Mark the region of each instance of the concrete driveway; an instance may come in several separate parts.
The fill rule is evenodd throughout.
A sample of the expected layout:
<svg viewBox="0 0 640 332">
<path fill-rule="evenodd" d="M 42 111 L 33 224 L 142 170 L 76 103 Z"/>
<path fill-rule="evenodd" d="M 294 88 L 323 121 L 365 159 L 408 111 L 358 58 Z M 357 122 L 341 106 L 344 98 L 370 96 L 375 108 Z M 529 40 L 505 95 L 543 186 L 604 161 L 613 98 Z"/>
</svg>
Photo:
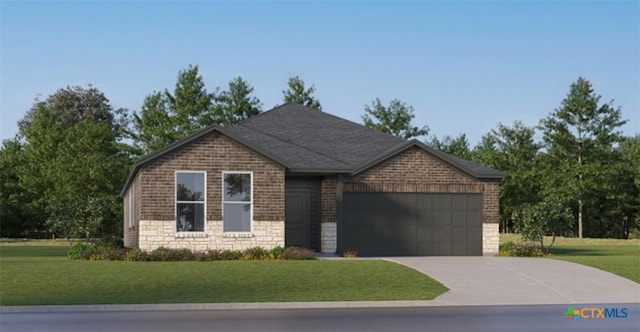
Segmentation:
<svg viewBox="0 0 640 332">
<path fill-rule="evenodd" d="M 567 304 L 580 303 L 584 304 L 613 303 L 640 303 L 640 284 L 604 271 L 574 263 L 551 259 L 537 258 L 491 257 L 399 257 L 387 259 L 412 268 L 430 276 L 447 286 L 450 291 L 436 298 L 435 302 L 448 305 L 495 305 L 528 304 Z"/>
</svg>

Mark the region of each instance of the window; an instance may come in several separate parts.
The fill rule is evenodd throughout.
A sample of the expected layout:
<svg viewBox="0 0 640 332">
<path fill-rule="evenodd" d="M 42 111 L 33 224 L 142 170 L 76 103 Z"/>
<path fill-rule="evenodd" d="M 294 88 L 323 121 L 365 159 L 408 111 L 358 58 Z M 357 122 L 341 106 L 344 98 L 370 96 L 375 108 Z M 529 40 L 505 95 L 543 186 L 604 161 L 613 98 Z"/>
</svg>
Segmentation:
<svg viewBox="0 0 640 332">
<path fill-rule="evenodd" d="M 130 187 L 129 189 L 128 196 L 128 210 L 129 228 L 134 228 L 135 226 L 135 182 L 133 182 Z"/>
<path fill-rule="evenodd" d="M 203 232 L 205 228 L 205 176 L 206 172 L 193 172 L 181 171 L 176 173 L 176 218 L 177 232 Z"/>
<path fill-rule="evenodd" d="M 223 230 L 225 232 L 251 232 L 252 188 L 252 173 L 225 172 L 223 175 Z"/>
</svg>

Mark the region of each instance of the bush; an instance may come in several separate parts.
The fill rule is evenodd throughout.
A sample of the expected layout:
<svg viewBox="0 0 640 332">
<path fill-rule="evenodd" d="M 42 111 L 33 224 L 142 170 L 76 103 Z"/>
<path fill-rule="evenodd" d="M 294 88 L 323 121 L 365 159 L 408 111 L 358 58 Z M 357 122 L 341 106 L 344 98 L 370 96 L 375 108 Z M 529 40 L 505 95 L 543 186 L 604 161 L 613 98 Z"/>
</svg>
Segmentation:
<svg viewBox="0 0 640 332">
<path fill-rule="evenodd" d="M 220 252 L 219 259 L 222 260 L 239 260 L 242 256 L 242 252 L 241 252 L 237 250 L 228 250 L 228 249 Z"/>
<path fill-rule="evenodd" d="M 287 247 L 283 252 L 280 259 L 289 260 L 313 260 L 317 259 L 315 252 L 311 250 L 306 248 L 294 247 Z"/>
<path fill-rule="evenodd" d="M 272 259 L 281 259 L 283 252 L 284 254 L 285 248 L 281 247 L 282 246 L 278 246 L 273 248 L 272 248 L 269 254 L 269 257 Z"/>
<path fill-rule="evenodd" d="M 535 245 L 531 243 L 520 244 L 511 246 L 506 252 L 505 256 L 522 257 L 541 257 L 545 256 L 544 252 L 540 248 Z"/>
<path fill-rule="evenodd" d="M 316 259 L 316 253 L 310 249 L 294 247 L 284 248 L 279 246 L 269 250 L 259 247 L 250 248 L 243 251 L 235 250 L 220 250 L 192 251 L 186 248 L 176 249 L 161 247 L 148 252 L 138 248 L 129 249 L 125 248 L 110 246 L 101 246 L 84 242 L 75 244 L 69 251 L 68 257 L 72 259 L 103 260 L 148 261 L 207 261 L 230 260 L 273 260 L 277 259 L 294 260 L 309 260 Z M 358 252 L 353 252 L 354 258 Z"/>
<path fill-rule="evenodd" d="M 146 252 L 139 248 L 134 248 L 130 250 L 129 250 L 124 257 L 125 262 L 126 261 L 150 261 L 150 257 Z"/>
<path fill-rule="evenodd" d="M 94 255 L 99 254 L 99 247 L 94 244 L 84 242 L 80 242 L 71 246 L 68 252 L 67 256 L 71 259 L 90 259 Z"/>
<path fill-rule="evenodd" d="M 358 252 L 353 250 L 349 250 L 351 251 L 347 251 L 343 252 L 342 256 L 346 258 L 356 258 L 358 256 Z"/>
<path fill-rule="evenodd" d="M 244 250 L 240 259 L 243 260 L 265 260 L 270 258 L 269 256 L 269 252 L 264 249 L 260 247 L 253 247 L 255 248 L 251 248 Z"/>
<path fill-rule="evenodd" d="M 507 253 L 510 249 L 516 245 L 517 244 L 512 241 L 508 241 L 499 245 L 499 253 Z"/>
</svg>

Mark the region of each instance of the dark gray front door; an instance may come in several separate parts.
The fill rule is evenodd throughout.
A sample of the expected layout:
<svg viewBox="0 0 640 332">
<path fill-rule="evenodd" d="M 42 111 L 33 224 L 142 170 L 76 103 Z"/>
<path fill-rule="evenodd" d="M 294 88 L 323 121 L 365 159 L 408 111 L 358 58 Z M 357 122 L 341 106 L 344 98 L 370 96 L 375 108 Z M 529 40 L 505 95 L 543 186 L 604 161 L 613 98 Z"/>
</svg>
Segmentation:
<svg viewBox="0 0 640 332">
<path fill-rule="evenodd" d="M 290 178 L 285 179 L 285 246 L 292 246 L 310 248 L 315 250 L 319 250 L 320 216 L 320 184 L 319 180 L 304 178 L 302 179 Z"/>
<path fill-rule="evenodd" d="M 343 232 L 342 251 L 355 250 L 362 256 L 465 256 L 482 255 L 482 194 L 436 194 L 414 193 L 344 193 Z"/>
</svg>

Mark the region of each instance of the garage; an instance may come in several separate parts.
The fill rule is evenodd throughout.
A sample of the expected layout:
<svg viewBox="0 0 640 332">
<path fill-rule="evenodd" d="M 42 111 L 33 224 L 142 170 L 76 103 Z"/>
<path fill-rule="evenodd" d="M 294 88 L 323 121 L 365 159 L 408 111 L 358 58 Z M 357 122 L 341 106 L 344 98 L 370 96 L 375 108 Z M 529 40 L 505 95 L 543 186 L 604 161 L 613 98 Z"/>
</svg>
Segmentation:
<svg viewBox="0 0 640 332">
<path fill-rule="evenodd" d="M 344 192 L 342 247 L 345 251 L 356 250 L 359 256 L 482 256 L 482 194 L 419 193 Z"/>
</svg>

